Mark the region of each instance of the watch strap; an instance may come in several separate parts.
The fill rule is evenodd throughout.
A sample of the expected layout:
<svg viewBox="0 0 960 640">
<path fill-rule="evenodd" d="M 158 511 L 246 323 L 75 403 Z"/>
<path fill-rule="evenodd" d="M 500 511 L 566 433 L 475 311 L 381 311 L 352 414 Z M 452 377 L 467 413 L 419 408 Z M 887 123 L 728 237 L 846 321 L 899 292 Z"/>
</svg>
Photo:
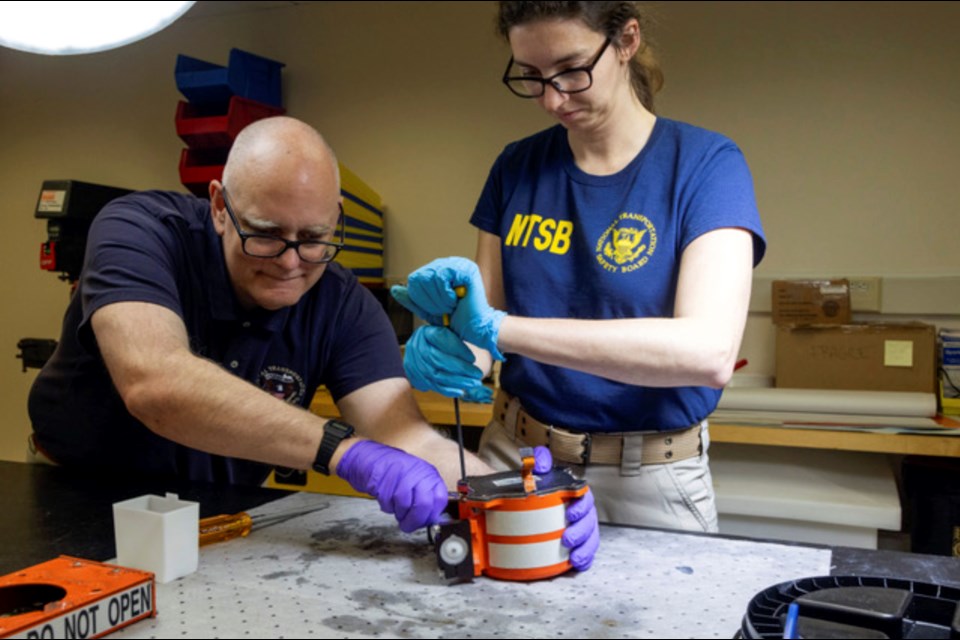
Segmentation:
<svg viewBox="0 0 960 640">
<path fill-rule="evenodd" d="M 336 419 L 331 419 L 324 425 L 324 434 L 317 452 L 313 465 L 314 470 L 325 475 L 330 475 L 331 473 L 329 466 L 334 453 L 339 445 L 342 441 L 351 437 L 354 433 L 354 428 L 347 423 Z"/>
</svg>

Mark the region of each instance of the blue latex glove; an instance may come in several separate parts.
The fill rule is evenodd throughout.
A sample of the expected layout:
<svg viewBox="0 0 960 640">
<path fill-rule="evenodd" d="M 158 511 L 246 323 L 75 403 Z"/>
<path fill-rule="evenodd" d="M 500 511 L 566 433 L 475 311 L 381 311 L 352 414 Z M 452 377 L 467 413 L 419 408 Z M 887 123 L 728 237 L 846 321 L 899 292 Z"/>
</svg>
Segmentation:
<svg viewBox="0 0 960 640">
<path fill-rule="evenodd" d="M 461 285 L 470 288 L 478 283 L 482 289 L 482 284 L 479 269 L 473 261 L 460 257 L 450 257 L 437 259 L 417 269 L 409 275 L 407 287 L 395 286 L 390 290 L 396 300 L 427 322 L 434 325 L 442 326 L 442 315 L 453 313 L 457 303 L 457 297 L 454 288 Z"/>
<path fill-rule="evenodd" d="M 481 281 L 478 286 L 468 286 L 465 297 L 459 301 L 450 321 L 451 329 L 464 340 L 489 351 L 494 358 L 501 361 L 505 359 L 497 345 L 500 325 L 507 314 L 490 306 L 486 298 L 485 291 Z"/>
<path fill-rule="evenodd" d="M 472 351 L 448 328 L 432 326 L 424 326 L 417 329 L 405 345 L 404 368 L 407 376 L 414 388 L 423 391 L 435 391 L 447 397 L 462 398 L 468 402 L 487 403 L 492 402 L 493 391 L 482 383 L 483 372 L 473 364 L 475 357 Z"/>
<path fill-rule="evenodd" d="M 451 314 L 450 325 L 454 332 L 464 340 L 487 350 L 498 360 L 505 359 L 497 347 L 499 328 L 506 313 L 492 308 L 488 303 L 479 269 L 475 263 L 465 258 L 450 257 L 435 260 L 411 273 L 406 287 L 397 285 L 391 288 L 391 293 L 398 302 L 432 325 L 443 325 L 443 314 Z M 455 288 L 466 287 L 466 294 L 463 300 L 458 300 Z"/>
<path fill-rule="evenodd" d="M 423 527 L 440 522 L 442 513 L 448 502 L 448 492 L 444 482 L 434 466 L 416 457 L 394 448 L 373 441 L 363 440 L 350 447 L 340 460 L 336 469 L 337 475 L 347 481 L 355 490 L 369 494 L 376 498 L 383 512 L 392 514 L 397 518 L 401 530 L 408 533 Z"/>
<path fill-rule="evenodd" d="M 567 527 L 561 539 L 561 544 L 570 549 L 570 561 L 573 568 L 579 571 L 584 571 L 590 568 L 599 546 L 599 524 L 593 494 L 588 488 L 587 493 L 580 498 L 568 504 L 566 511 Z M 553 467 L 551 454 L 548 448 L 538 445 L 534 450 L 535 463 L 533 472 L 542 474 L 550 471 Z"/>
</svg>

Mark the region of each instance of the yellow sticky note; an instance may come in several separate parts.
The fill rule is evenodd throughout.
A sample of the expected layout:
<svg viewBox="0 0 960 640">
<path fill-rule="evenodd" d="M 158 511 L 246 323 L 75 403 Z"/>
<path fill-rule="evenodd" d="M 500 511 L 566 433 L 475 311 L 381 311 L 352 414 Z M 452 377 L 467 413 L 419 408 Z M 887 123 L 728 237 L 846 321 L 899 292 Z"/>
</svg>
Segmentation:
<svg viewBox="0 0 960 640">
<path fill-rule="evenodd" d="M 884 366 L 893 367 L 913 367 L 913 341 L 907 340 L 886 340 L 884 343 Z"/>
</svg>

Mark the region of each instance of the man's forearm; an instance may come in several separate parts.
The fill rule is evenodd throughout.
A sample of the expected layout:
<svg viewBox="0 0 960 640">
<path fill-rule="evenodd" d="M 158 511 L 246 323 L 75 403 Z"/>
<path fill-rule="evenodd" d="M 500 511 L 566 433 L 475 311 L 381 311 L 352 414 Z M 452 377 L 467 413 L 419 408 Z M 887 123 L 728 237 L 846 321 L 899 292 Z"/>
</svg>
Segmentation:
<svg viewBox="0 0 960 640">
<path fill-rule="evenodd" d="M 435 466 L 449 489 L 454 491 L 461 474 L 458 446 L 454 440 L 439 436 L 438 440 L 423 451 L 411 451 L 411 453 L 423 458 Z M 472 453 L 465 450 L 464 459 L 467 476 L 474 476 L 486 475 L 494 472 L 494 470 Z"/>
<path fill-rule="evenodd" d="M 362 435 L 408 452 L 429 462 L 437 468 L 449 489 L 454 489 L 460 476 L 459 457 L 456 442 L 443 436 L 429 425 L 419 408 L 411 391 L 409 383 L 405 378 L 389 378 L 372 383 L 338 400 L 338 406 L 345 419 L 356 427 Z M 468 475 L 485 475 L 494 471 L 473 454 L 466 452 L 465 459 Z"/>
<path fill-rule="evenodd" d="M 178 367 L 165 369 L 177 374 L 161 374 L 158 379 L 142 381 L 141 387 L 150 387 L 154 391 L 133 391 L 127 401 L 129 410 L 149 428 L 159 435 L 189 447 L 215 454 L 258 461 L 269 464 L 304 469 L 311 465 L 322 437 L 323 419 L 271 396 L 249 383 L 223 370 L 214 363 L 187 354 L 178 356 Z"/>
</svg>

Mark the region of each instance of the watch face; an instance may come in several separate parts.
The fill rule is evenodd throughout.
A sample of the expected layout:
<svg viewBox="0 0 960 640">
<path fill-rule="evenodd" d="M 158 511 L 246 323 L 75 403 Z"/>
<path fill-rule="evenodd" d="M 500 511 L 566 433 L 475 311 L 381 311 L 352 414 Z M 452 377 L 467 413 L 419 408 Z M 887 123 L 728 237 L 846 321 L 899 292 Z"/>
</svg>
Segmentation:
<svg viewBox="0 0 960 640">
<path fill-rule="evenodd" d="M 354 433 L 354 428 L 350 425 L 344 422 L 332 418 L 325 426 L 325 433 L 332 431 L 335 434 L 343 438 L 348 437 Z"/>
</svg>

